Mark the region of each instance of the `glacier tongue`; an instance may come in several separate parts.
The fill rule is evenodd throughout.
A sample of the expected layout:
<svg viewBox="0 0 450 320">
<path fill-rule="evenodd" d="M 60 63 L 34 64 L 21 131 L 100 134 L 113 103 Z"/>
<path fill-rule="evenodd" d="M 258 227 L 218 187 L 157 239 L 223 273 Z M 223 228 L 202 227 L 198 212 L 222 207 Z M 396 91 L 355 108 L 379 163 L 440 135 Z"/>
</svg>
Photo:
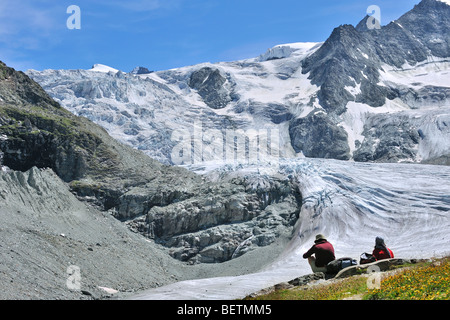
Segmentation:
<svg viewBox="0 0 450 320">
<path fill-rule="evenodd" d="M 146 291 L 129 298 L 134 299 L 229 299 L 242 298 L 261 289 L 311 273 L 308 263 L 301 257 L 312 244 L 316 233 L 324 233 L 335 248 L 337 257 L 350 256 L 358 259 L 361 253 L 372 251 L 376 236 L 383 236 L 397 258 L 427 258 L 450 254 L 450 218 L 450 167 L 409 164 L 377 164 L 346 162 L 331 160 L 297 159 L 282 161 L 277 171 L 287 176 L 294 176 L 298 181 L 300 190 L 303 196 L 303 205 L 293 238 L 274 262 L 257 273 L 232 277 L 223 277 L 186 281 Z M 228 166 L 229 174 L 244 174 L 253 169 L 250 165 L 232 168 Z M 203 175 L 214 175 L 216 170 L 220 170 L 222 175 L 224 168 L 203 168 Z M 239 264 L 239 258 L 233 262 Z"/>
</svg>

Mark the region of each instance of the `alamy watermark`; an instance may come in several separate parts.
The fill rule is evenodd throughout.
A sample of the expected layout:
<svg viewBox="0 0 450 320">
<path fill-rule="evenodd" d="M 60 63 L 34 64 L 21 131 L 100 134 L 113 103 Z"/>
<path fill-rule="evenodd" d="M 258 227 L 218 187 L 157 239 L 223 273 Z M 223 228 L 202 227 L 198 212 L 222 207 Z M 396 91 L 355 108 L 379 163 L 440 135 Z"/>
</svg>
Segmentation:
<svg viewBox="0 0 450 320">
<path fill-rule="evenodd" d="M 67 14 L 71 14 L 67 20 L 66 23 L 67 28 L 70 30 L 79 29 L 77 30 L 81 29 L 81 10 L 79 6 L 75 5 L 71 5 L 67 8 L 66 12 Z"/>
<path fill-rule="evenodd" d="M 370 274 L 367 280 L 367 287 L 369 290 L 380 289 L 381 287 L 381 270 L 378 266 L 374 265 L 367 267 L 367 273 Z"/>
<path fill-rule="evenodd" d="M 256 129 L 227 129 L 223 130 L 207 128 L 203 130 L 203 122 L 198 121 L 193 124 L 193 130 L 183 129 L 175 130 L 172 134 L 171 140 L 176 143 L 171 153 L 171 159 L 174 165 L 191 165 L 209 162 L 224 164 L 265 164 L 278 165 L 280 154 L 280 134 L 279 129 L 274 128 Z"/>
<path fill-rule="evenodd" d="M 381 29 L 381 10 L 379 6 L 375 5 L 372 5 L 367 8 L 367 13 L 369 16 L 366 23 L 369 30 L 377 29 Z"/>
</svg>

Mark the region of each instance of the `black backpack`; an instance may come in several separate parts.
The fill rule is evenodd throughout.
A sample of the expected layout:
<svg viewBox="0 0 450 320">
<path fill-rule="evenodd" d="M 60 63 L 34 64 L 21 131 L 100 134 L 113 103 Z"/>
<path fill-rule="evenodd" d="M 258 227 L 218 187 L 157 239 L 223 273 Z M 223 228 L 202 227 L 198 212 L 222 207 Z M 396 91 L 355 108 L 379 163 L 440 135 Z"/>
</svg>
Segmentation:
<svg viewBox="0 0 450 320">
<path fill-rule="evenodd" d="M 364 252 L 366 253 L 361 254 L 360 259 L 360 264 L 366 264 L 374 262 L 377 260 L 372 254 L 368 253 Z"/>
<path fill-rule="evenodd" d="M 332 261 L 328 263 L 326 267 L 327 269 L 327 273 L 332 274 L 336 274 L 341 270 L 354 265 L 358 265 L 357 260 L 348 257 L 344 257 L 344 258 L 337 259 Z"/>
</svg>

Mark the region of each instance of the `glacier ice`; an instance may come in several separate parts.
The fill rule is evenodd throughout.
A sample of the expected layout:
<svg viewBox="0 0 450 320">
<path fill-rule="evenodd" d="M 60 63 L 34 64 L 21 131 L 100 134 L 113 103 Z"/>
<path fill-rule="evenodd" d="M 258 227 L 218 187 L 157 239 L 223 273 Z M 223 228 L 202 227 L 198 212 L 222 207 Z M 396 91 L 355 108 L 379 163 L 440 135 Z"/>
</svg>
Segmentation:
<svg viewBox="0 0 450 320">
<path fill-rule="evenodd" d="M 142 292 L 129 298 L 134 299 L 188 299 L 213 299 L 223 300 L 240 298 L 264 288 L 311 273 L 308 263 L 301 257 L 311 245 L 317 233 L 324 233 L 335 248 L 337 257 L 350 256 L 356 259 L 364 252 L 369 252 L 373 249 L 375 237 L 381 235 L 397 257 L 406 258 L 424 258 L 444 256 L 450 254 L 450 186 L 450 167 L 446 166 L 407 164 L 381 164 L 349 162 L 334 160 L 306 159 L 282 160 L 276 172 L 288 176 L 296 177 L 303 198 L 303 204 L 292 240 L 272 263 L 259 272 L 235 277 L 222 277 L 185 281 Z M 255 168 L 251 166 L 230 166 L 218 168 L 213 166 L 201 166 L 201 173 L 207 176 L 214 175 L 218 170 L 222 173 L 244 175 Z"/>
<path fill-rule="evenodd" d="M 296 123 L 307 119 L 319 111 L 326 115 L 329 132 L 344 129 L 347 135 L 343 141 L 350 150 L 348 158 L 360 161 L 419 162 L 433 161 L 449 154 L 450 133 L 439 129 L 439 122 L 449 116 L 450 96 L 450 85 L 447 75 L 450 69 L 449 59 L 432 57 L 413 66 L 406 64 L 399 68 L 383 64 L 378 85 L 398 91 L 399 97 L 392 100 L 387 99 L 384 105 L 375 108 L 358 101 L 358 88 L 361 84 L 353 82 L 354 87 L 347 87 L 347 94 L 353 94 L 355 101 L 348 102 L 343 113 L 338 116 L 328 112 L 319 104 L 318 87 L 310 82 L 309 74 L 302 74 L 302 61 L 321 48 L 321 43 L 283 45 L 275 48 L 290 48 L 290 55 L 282 59 L 263 61 L 257 58 L 239 61 L 212 64 L 208 63 L 176 69 L 145 74 L 127 74 L 102 65 L 97 65 L 91 70 L 61 70 L 27 71 L 29 75 L 44 87 L 51 96 L 74 114 L 86 117 L 105 128 L 113 137 L 138 149 L 166 164 L 174 164 L 171 158 L 173 149 L 177 143 L 172 140 L 175 130 L 186 130 L 193 132 L 196 123 L 202 122 L 203 130 L 233 130 L 275 129 L 280 132 L 282 156 L 292 158 L 307 154 L 306 150 L 297 150 L 301 142 L 292 138 Z M 390 141 L 397 134 L 395 130 L 390 133 L 385 130 L 383 125 L 391 124 L 395 126 L 400 118 L 403 127 L 409 127 L 413 131 L 427 133 L 423 139 L 398 141 L 403 148 L 399 148 Z M 217 74 L 218 83 L 214 82 L 190 87 L 192 75 L 203 73 L 204 70 L 211 70 L 210 74 Z M 207 93 L 222 82 L 221 95 Z M 315 130 L 314 140 L 319 140 L 322 130 Z M 321 157 L 320 152 L 307 155 L 311 157 Z M 376 140 L 380 147 L 374 150 Z M 220 103 L 216 109 L 214 103 Z"/>
</svg>

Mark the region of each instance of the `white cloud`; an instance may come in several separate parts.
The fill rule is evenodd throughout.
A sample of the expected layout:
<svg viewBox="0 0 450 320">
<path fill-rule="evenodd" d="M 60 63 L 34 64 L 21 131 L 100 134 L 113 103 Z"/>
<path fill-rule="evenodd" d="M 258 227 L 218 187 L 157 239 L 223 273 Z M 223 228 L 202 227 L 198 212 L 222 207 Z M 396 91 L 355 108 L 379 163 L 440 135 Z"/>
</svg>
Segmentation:
<svg viewBox="0 0 450 320">
<path fill-rule="evenodd" d="M 62 39 L 62 34 L 65 29 L 65 22 L 66 8 L 57 2 L 46 0 L 0 0 L 0 59 L 17 70 L 24 70 L 38 66 L 32 61 L 36 51 L 51 48 Z M 28 54 L 33 51 L 33 55 Z"/>
<path fill-rule="evenodd" d="M 30 1 L 2 0 L 0 4 L 0 42 L 8 42 L 16 45 L 24 41 L 29 41 L 31 46 L 41 39 L 49 37 L 58 26 L 57 13 L 57 7 L 52 5 L 48 5 L 48 1 Z"/>
</svg>

